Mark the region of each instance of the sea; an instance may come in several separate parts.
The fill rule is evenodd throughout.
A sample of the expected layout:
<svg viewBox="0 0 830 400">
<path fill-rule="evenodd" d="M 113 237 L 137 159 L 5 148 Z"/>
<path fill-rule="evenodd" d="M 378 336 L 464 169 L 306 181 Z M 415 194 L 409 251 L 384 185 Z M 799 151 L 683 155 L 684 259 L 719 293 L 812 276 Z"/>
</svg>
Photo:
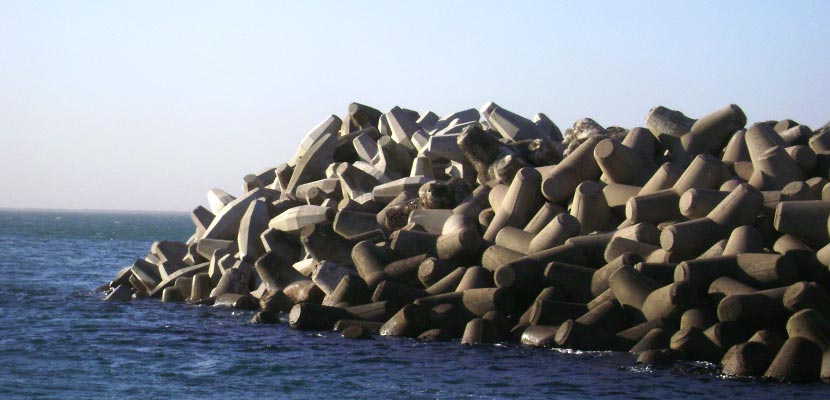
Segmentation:
<svg viewBox="0 0 830 400">
<path fill-rule="evenodd" d="M 830 385 L 820 383 L 792 385 L 722 377 L 714 366 L 703 363 L 682 364 L 660 369 L 635 366 L 635 358 L 627 353 L 566 351 L 525 347 L 517 344 L 462 346 L 458 342 L 422 343 L 409 339 L 378 337 L 367 340 L 347 340 L 332 332 L 307 332 L 290 329 L 284 314 L 279 325 L 250 324 L 252 312 L 219 307 L 163 303 L 151 298 L 125 302 L 104 302 L 95 288 L 110 281 L 119 269 L 146 255 L 153 240 L 186 240 L 194 230 L 187 214 L 139 212 L 0 210 L 0 399 L 137 399 L 160 398 L 191 399 L 494 399 L 594 399 L 702 398 L 707 399 L 793 399 L 828 398 Z"/>
</svg>

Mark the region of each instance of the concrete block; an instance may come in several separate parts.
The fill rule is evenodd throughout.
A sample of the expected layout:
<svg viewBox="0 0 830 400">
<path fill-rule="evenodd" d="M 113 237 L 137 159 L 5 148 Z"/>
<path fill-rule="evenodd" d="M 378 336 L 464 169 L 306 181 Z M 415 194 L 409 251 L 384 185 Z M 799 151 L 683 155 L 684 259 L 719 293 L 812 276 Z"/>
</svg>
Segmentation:
<svg viewBox="0 0 830 400">
<path fill-rule="evenodd" d="M 662 285 L 666 285 L 672 283 L 674 280 L 674 272 L 678 263 L 670 262 L 639 262 L 634 264 L 634 268 L 649 278 Z"/>
<path fill-rule="evenodd" d="M 590 327 L 570 319 L 563 322 L 559 327 L 555 336 L 555 340 L 558 345 L 564 348 L 587 351 L 611 350 L 618 351 L 625 351 L 629 349 L 633 343 L 629 343 L 619 337 L 608 333 L 596 328 Z"/>
<path fill-rule="evenodd" d="M 208 191 L 207 195 L 208 203 L 212 213 L 215 215 L 220 213 L 225 206 L 235 200 L 235 197 L 220 189 L 216 188 L 213 188 Z"/>
<path fill-rule="evenodd" d="M 631 253 L 625 253 L 610 261 L 593 273 L 591 279 L 591 292 L 593 296 L 599 296 L 604 292 L 609 289 L 609 279 L 615 272 L 624 266 L 633 266 L 642 260 L 641 256 Z"/>
<path fill-rule="evenodd" d="M 805 145 L 799 145 L 797 146 L 793 146 L 785 147 L 784 149 L 787 153 L 799 167 L 804 174 L 807 175 L 811 173 L 817 164 L 817 155 L 812 149 Z"/>
<path fill-rule="evenodd" d="M 250 289 L 249 284 L 253 268 L 247 263 L 243 261 L 237 261 L 233 268 L 227 269 L 211 292 L 211 297 L 218 297 L 226 293 L 244 294 L 245 295 L 249 294 Z"/>
<path fill-rule="evenodd" d="M 342 191 L 342 198 L 346 198 L 353 199 L 372 192 L 374 187 L 381 183 L 372 175 L 364 171 L 346 163 L 342 163 L 337 167 L 336 171 L 339 181 L 339 186 Z M 336 198 L 337 196 L 331 197 Z"/>
<path fill-rule="evenodd" d="M 777 354 L 764 374 L 764 377 L 786 382 L 807 382 L 816 381 L 820 378 L 822 359 L 822 355 L 820 347 L 813 342 L 802 337 L 790 337 L 784 344 Z"/>
<path fill-rule="evenodd" d="M 383 322 L 388 320 L 401 309 L 401 306 L 391 301 L 380 301 L 357 306 L 347 307 L 346 311 L 358 318 L 366 321 Z"/>
<path fill-rule="evenodd" d="M 713 153 L 723 148 L 726 144 L 734 132 L 744 127 L 747 121 L 746 115 L 742 111 L 737 105 L 731 104 L 696 120 L 688 132 L 681 137 L 681 142 L 688 155 L 692 155 L 704 153 Z"/>
<path fill-rule="evenodd" d="M 640 154 L 644 159 L 650 163 L 653 163 L 656 155 L 661 148 L 661 146 L 654 135 L 646 128 L 639 127 L 635 127 L 628 131 L 628 132 L 622 140 L 622 145 Z"/>
<path fill-rule="evenodd" d="M 374 287 L 379 281 L 390 279 L 409 286 L 420 288 L 422 284 L 418 277 L 418 272 L 421 265 L 429 258 L 425 253 L 391 262 L 385 265 L 382 270 L 371 275 L 367 281 L 370 287 Z"/>
<path fill-rule="evenodd" d="M 667 221 L 676 221 L 684 219 L 681 213 L 679 205 L 680 195 L 671 189 L 667 189 L 645 195 L 640 195 L 632 197 L 628 200 L 625 206 L 625 213 L 626 219 L 632 223 L 648 222 L 656 224 Z"/>
<path fill-rule="evenodd" d="M 411 169 L 409 175 L 410 177 L 423 176 L 427 178 L 435 179 L 437 175 L 431 160 L 425 156 L 417 156 L 413 161 Z"/>
<path fill-rule="evenodd" d="M 379 330 L 382 326 L 383 322 L 370 321 L 358 320 L 342 319 L 337 321 L 333 329 L 334 331 L 343 332 L 350 328 L 355 327 L 362 329 L 365 332 L 371 334 L 377 334 Z"/>
<path fill-rule="evenodd" d="M 714 189 L 720 186 L 729 177 L 729 173 L 726 167 L 720 160 L 713 156 L 706 154 L 702 154 L 695 157 L 683 173 L 678 179 L 672 187 L 676 193 L 681 194 L 690 189 Z"/>
<path fill-rule="evenodd" d="M 377 154 L 378 152 L 377 141 L 367 132 L 356 136 L 352 142 L 356 152 L 359 157 L 366 162 L 371 163 Z"/>
<path fill-rule="evenodd" d="M 253 262 L 262 255 L 265 251 L 262 241 L 260 237 L 265 230 L 268 229 L 269 215 L 267 203 L 263 199 L 259 199 L 250 203 L 247 209 L 241 218 L 237 238 L 237 243 L 240 258 L 249 262 Z"/>
<path fill-rule="evenodd" d="M 740 161 L 750 161 L 750 157 L 748 148 L 745 139 L 746 129 L 740 129 L 733 134 L 727 143 L 723 150 L 722 161 L 729 163 L 732 163 Z"/>
<path fill-rule="evenodd" d="M 529 253 L 529 246 L 535 235 L 515 227 L 510 227 L 508 226 L 501 229 L 496 236 L 495 240 L 495 244 L 518 253 L 527 254 Z M 565 243 L 563 239 L 561 243 Z"/>
<path fill-rule="evenodd" d="M 602 232 L 610 230 L 620 222 L 612 213 L 603 193 L 601 185 L 592 181 L 587 181 L 577 185 L 571 206 L 571 214 L 580 222 L 580 234 L 587 234 L 593 232 Z"/>
<path fill-rule="evenodd" d="M 602 177 L 603 182 L 612 183 L 616 183 L 640 186 L 644 185 L 649 179 L 656 169 L 650 158 L 644 156 L 640 153 L 624 145 L 619 141 L 615 139 L 604 139 L 597 144 L 594 149 L 594 156 L 603 174 Z"/>
<path fill-rule="evenodd" d="M 455 270 L 455 267 L 448 263 L 433 257 L 428 257 L 419 264 L 417 273 L 418 279 L 425 288 L 427 288 L 435 284 Z"/>
<path fill-rule="evenodd" d="M 420 128 L 426 131 L 430 131 L 434 129 L 436 124 L 439 120 L 439 116 L 431 111 L 429 111 L 420 116 L 416 122 Z"/>
<path fill-rule="evenodd" d="M 293 173 L 294 167 L 290 166 L 286 163 L 282 163 L 275 168 L 275 173 L 276 175 L 274 183 L 274 189 L 285 193 Z"/>
<path fill-rule="evenodd" d="M 132 296 L 132 290 L 129 284 L 120 284 L 115 286 L 104 296 L 103 301 L 130 301 Z"/>
<path fill-rule="evenodd" d="M 534 234 L 538 234 L 556 217 L 564 213 L 568 215 L 565 208 L 557 204 L 546 201 L 533 217 L 523 229 L 528 232 Z M 479 187 L 488 187 L 483 185 Z"/>
<path fill-rule="evenodd" d="M 209 239 L 235 240 L 238 234 L 239 224 L 250 203 L 265 195 L 261 189 L 255 189 L 236 199 L 229 203 L 218 212 L 210 225 L 207 229 L 203 237 Z"/>
<path fill-rule="evenodd" d="M 466 271 L 466 267 L 458 267 L 425 289 L 428 295 L 436 295 L 446 293 L 454 292 L 460 283 Z M 420 266 L 419 268 L 419 276 L 420 274 Z"/>
<path fill-rule="evenodd" d="M 488 246 L 482 254 L 482 261 L 481 263 L 483 267 L 489 270 L 494 271 L 501 267 L 504 264 L 514 260 L 517 260 L 526 256 L 526 254 L 509 249 L 508 248 L 496 245 Z"/>
<path fill-rule="evenodd" d="M 671 339 L 673 332 L 667 329 L 661 328 L 655 328 L 651 330 L 629 350 L 631 353 L 638 354 L 643 353 L 648 351 L 665 349 L 669 348 Z"/>
<path fill-rule="evenodd" d="M 342 278 L 348 275 L 352 275 L 359 278 L 357 271 L 351 268 L 346 267 L 327 260 L 322 260 L 317 265 L 312 276 L 314 282 L 324 293 L 329 294 L 336 288 Z"/>
<path fill-rule="evenodd" d="M 642 187 L 638 193 L 638 195 L 645 195 L 666 189 L 672 188 L 676 183 L 684 171 L 680 164 L 667 162 L 659 166 L 649 179 Z"/>
<path fill-rule="evenodd" d="M 753 331 L 747 331 L 740 323 L 732 322 L 719 322 L 704 330 L 704 335 L 713 343 L 725 353 L 729 349 L 734 346 L 747 341 L 751 335 Z"/>
<path fill-rule="evenodd" d="M 455 290 L 455 292 L 464 292 L 471 289 L 490 288 L 494 286 L 492 272 L 485 269 L 479 266 L 475 266 L 467 268 L 461 280 Z"/>
<path fill-rule="evenodd" d="M 253 174 L 248 174 L 243 177 L 242 192 L 245 193 L 252 190 L 256 188 L 265 189 L 266 185 L 261 182 L 257 175 Z"/>
<path fill-rule="evenodd" d="M 575 321 L 584 325 L 596 328 L 606 332 L 618 332 L 624 330 L 630 326 L 631 319 L 628 314 L 618 302 L 613 301 L 606 301 L 588 311 L 577 319 Z"/>
<path fill-rule="evenodd" d="M 604 252 L 606 247 L 614 237 L 615 232 L 594 233 L 586 235 L 575 236 L 566 240 L 565 244 L 569 244 L 580 250 L 584 257 L 582 262 L 575 264 L 584 265 L 593 268 L 599 268 L 607 262 L 604 257 Z"/>
<path fill-rule="evenodd" d="M 379 334 L 383 336 L 393 336 L 416 337 L 429 328 L 429 319 L 428 310 L 418 305 L 408 304 L 389 319 L 379 330 Z"/>
<path fill-rule="evenodd" d="M 559 289 L 563 292 L 565 297 L 575 302 L 586 303 L 595 297 L 591 291 L 592 278 L 596 270 L 577 265 L 555 261 L 548 264 L 545 269 L 544 274 L 545 283 Z"/>
<path fill-rule="evenodd" d="M 168 287 L 163 290 L 161 297 L 161 302 L 180 302 L 184 301 L 184 297 L 180 289 L 176 287 Z"/>
<path fill-rule="evenodd" d="M 558 326 L 535 325 L 527 327 L 522 333 L 520 340 L 521 344 L 532 347 L 553 347 L 558 345 L 555 342 L 555 336 Z"/>
<path fill-rule="evenodd" d="M 626 205 L 631 198 L 636 197 L 641 190 L 641 186 L 634 186 L 615 183 L 611 183 L 604 186 L 602 190 L 605 200 L 613 215 L 617 218 L 622 220 L 626 219 L 625 211 Z"/>
<path fill-rule="evenodd" d="M 830 320 L 823 314 L 817 310 L 808 308 L 797 312 L 790 317 L 786 325 L 786 330 L 789 337 L 802 337 L 811 341 L 820 347 L 822 351 L 826 351 L 830 350 Z"/>
<path fill-rule="evenodd" d="M 775 330 L 782 330 L 791 312 L 782 305 L 782 297 L 787 288 L 777 288 L 746 294 L 728 295 L 720 301 L 717 307 L 717 314 L 720 321 L 738 322 L 748 330 L 756 330 L 769 328 Z"/>
<path fill-rule="evenodd" d="M 324 292 L 310 280 L 298 280 L 286 286 L 283 291 L 286 296 L 292 303 L 297 304 L 307 303 L 317 305 L 321 304 L 325 296 Z"/>
<path fill-rule="evenodd" d="M 602 172 L 593 155 L 594 149 L 600 140 L 594 136 L 584 141 L 575 151 L 570 154 L 552 170 L 542 177 L 542 193 L 547 200 L 554 203 L 563 204 L 569 200 L 580 183 L 586 181 L 597 180 Z"/>
<path fill-rule="evenodd" d="M 269 227 L 279 231 L 290 232 L 297 232 L 307 226 L 328 221 L 334 216 L 331 210 L 325 207 L 310 205 L 304 205 L 295 207 L 283 212 L 270 220 L 268 224 Z"/>
<path fill-rule="evenodd" d="M 423 289 L 410 286 L 388 279 L 379 282 L 376 286 L 372 294 L 371 300 L 374 302 L 385 301 L 390 301 L 397 304 L 408 304 L 419 298 L 425 297 L 430 294 Z"/>
<path fill-rule="evenodd" d="M 315 261 L 320 262 L 324 260 L 332 261 L 345 266 L 352 266 L 350 249 L 355 243 L 344 238 L 333 231 L 331 225 L 327 224 L 313 224 L 304 227 L 300 232 L 300 239 L 307 253 L 313 257 Z"/>
<path fill-rule="evenodd" d="M 333 199 L 339 201 L 342 197 L 342 192 L 339 177 L 332 177 L 313 181 L 299 185 L 295 188 L 295 197 L 300 201 L 306 204 L 311 204 L 318 205 L 326 199 Z M 340 165 L 348 165 L 341 162 Z M 337 165 L 337 163 L 330 165 L 333 166 Z"/>
<path fill-rule="evenodd" d="M 397 231 L 392 234 L 389 246 L 393 253 L 402 258 L 411 257 L 416 255 L 425 254 L 437 257 L 437 251 L 436 246 L 439 235 L 413 230 L 406 230 L 402 229 Z"/>
<path fill-rule="evenodd" d="M 658 350 L 647 350 L 639 354 L 636 361 L 637 364 L 650 366 L 653 367 L 664 367 L 669 366 L 681 358 L 682 354 L 677 351 L 669 349 L 660 349 Z"/>
<path fill-rule="evenodd" d="M 468 322 L 461 339 L 461 345 L 472 345 L 494 343 L 503 341 L 507 338 L 509 333 L 505 324 L 501 324 L 497 321 L 486 318 L 475 318 Z"/>
<path fill-rule="evenodd" d="M 422 130 L 417 123 L 417 118 L 412 118 L 413 116 L 405 112 L 400 107 L 394 106 L 389 112 L 385 114 L 389 125 L 391 138 L 398 143 L 410 150 L 416 150 L 411 140 L 413 136 L 417 131 Z"/>
<path fill-rule="evenodd" d="M 225 271 L 233 267 L 234 263 L 233 255 L 222 251 L 216 251 L 211 258 L 207 272 L 210 276 L 214 286 L 218 283 Z"/>
<path fill-rule="evenodd" d="M 784 307 L 793 312 L 797 312 L 806 309 L 814 309 L 820 313 L 826 318 L 830 319 L 830 298 L 825 291 L 822 286 L 814 282 L 798 282 L 789 286 L 785 292 L 783 298 Z"/>
<path fill-rule="evenodd" d="M 349 119 L 353 124 L 361 129 L 377 126 L 379 119 L 382 114 L 380 111 L 369 106 L 354 102 L 348 106 L 348 113 Z"/>
<path fill-rule="evenodd" d="M 348 240 L 355 241 L 359 241 L 382 236 L 383 235 L 381 226 L 377 223 L 376 214 L 372 213 L 345 210 L 341 210 L 336 215 L 332 226 L 334 231 L 341 236 Z"/>
<path fill-rule="evenodd" d="M 179 288 L 179 289 L 183 296 L 183 300 L 191 297 L 193 277 L 191 276 L 180 276 L 174 280 L 173 287 Z"/>
<path fill-rule="evenodd" d="M 774 129 L 788 146 L 799 145 L 806 145 L 808 141 L 813 135 L 813 131 L 808 126 L 797 124 L 786 129 L 782 129 L 783 125 L 779 126 L 777 123 Z"/>
<path fill-rule="evenodd" d="M 160 296 L 163 290 L 173 285 L 180 278 L 185 277 L 192 277 L 199 273 L 208 271 L 209 263 L 203 263 L 197 265 L 185 267 L 177 270 L 161 280 L 153 289 L 148 292 L 148 295 L 152 297 Z"/>
<path fill-rule="evenodd" d="M 291 267 L 302 275 L 306 277 L 311 278 L 317 266 L 318 262 L 312 258 L 306 258 L 296 262 L 291 265 Z"/>
<path fill-rule="evenodd" d="M 377 154 L 376 158 L 373 162 L 374 166 L 386 176 L 392 179 L 399 179 L 408 175 L 410 171 L 414 152 L 411 154 L 409 148 L 397 143 L 387 136 L 382 136 L 377 142 Z"/>
<path fill-rule="evenodd" d="M 161 278 L 157 266 L 141 259 L 137 259 L 130 268 L 133 277 L 134 277 L 141 283 L 141 287 L 136 287 L 136 289 L 148 293 L 154 289 L 161 280 Z"/>
<path fill-rule="evenodd" d="M 539 131 L 544 135 L 551 140 L 555 142 L 562 142 L 563 138 L 562 133 L 558 126 L 546 115 L 543 113 L 536 113 L 532 119 L 533 123 L 536 125 L 537 131 Z"/>
<path fill-rule="evenodd" d="M 445 134 L 447 135 L 430 136 L 428 141 L 421 153 L 425 155 L 430 159 L 438 158 L 442 158 L 458 162 L 464 162 L 465 160 L 463 152 L 458 143 L 459 134 Z"/>
<path fill-rule="evenodd" d="M 332 306 L 347 307 L 365 304 L 370 301 L 368 287 L 365 281 L 355 274 L 347 274 L 342 277 L 335 288 L 329 293 L 325 297 L 322 304 Z"/>
<path fill-rule="evenodd" d="M 608 279 L 608 285 L 615 297 L 623 306 L 632 307 L 638 310 L 642 310 L 645 302 L 651 293 L 659 288 L 660 285 L 633 268 L 632 266 L 623 264 Z"/>
<path fill-rule="evenodd" d="M 670 348 L 683 354 L 684 357 L 689 360 L 706 361 L 714 363 L 718 363 L 724 356 L 724 352 L 707 337 L 700 328 L 690 327 L 678 331 L 670 338 Z"/>
<path fill-rule="evenodd" d="M 605 262 L 609 262 L 627 253 L 635 254 L 647 262 L 667 262 L 665 255 L 661 250 L 659 246 L 634 240 L 627 239 L 622 237 L 613 237 L 607 246 L 604 255 Z"/>
<path fill-rule="evenodd" d="M 417 193 L 418 189 L 424 184 L 432 180 L 429 178 L 418 176 L 420 177 L 408 177 L 402 178 L 386 183 L 375 186 L 372 192 L 375 200 L 380 203 L 385 204 L 389 203 L 402 193 L 406 192 Z"/>
<path fill-rule="evenodd" d="M 289 323 L 292 328 L 303 330 L 332 330 L 338 320 L 347 319 L 356 319 L 354 315 L 350 313 L 345 309 L 336 307 L 332 307 L 309 303 L 302 303 L 294 305 L 289 314 Z"/>
<path fill-rule="evenodd" d="M 337 137 L 336 133 L 326 133 L 321 136 L 306 150 L 301 154 L 293 171 L 291 179 L 285 189 L 286 193 L 294 193 L 296 187 L 304 183 L 307 183 L 324 177 L 323 173 L 328 165 L 334 161 L 333 158 L 337 143 Z"/>
<path fill-rule="evenodd" d="M 499 230 L 505 226 L 512 226 L 521 228 L 525 226 L 544 202 L 538 188 L 541 181 L 541 176 L 535 169 L 529 168 L 524 168 L 519 171 L 511 184 L 492 221 L 485 232 L 483 238 L 489 242 L 493 242 Z"/>
<path fill-rule="evenodd" d="M 288 164 L 293 167 L 298 165 L 302 158 L 306 156 L 311 148 L 316 144 L 320 142 L 325 135 L 329 135 L 333 137 L 337 136 L 338 131 L 342 125 L 340 118 L 334 115 L 330 115 L 309 131 L 301 142 L 296 152 L 289 161 Z"/>
<path fill-rule="evenodd" d="M 723 373 L 730 376 L 743 377 L 758 377 L 762 376 L 772 362 L 775 352 L 771 351 L 768 347 L 761 343 L 749 341 L 732 347 L 728 350 L 721 361 Z"/>
<path fill-rule="evenodd" d="M 675 330 L 675 327 L 669 323 L 661 319 L 657 319 L 655 320 L 642 322 L 627 329 L 619 332 L 616 335 L 632 343 L 637 343 L 643 340 L 652 330 L 660 328 L 669 333 L 673 334 Z"/>
<path fill-rule="evenodd" d="M 364 240 L 356 244 L 351 250 L 351 257 L 356 270 L 361 277 L 368 282 L 372 276 L 378 273 L 382 273 L 385 265 L 389 262 L 392 257 L 390 253 L 386 247 L 380 247 L 370 241 Z"/>
<path fill-rule="evenodd" d="M 197 237 L 201 237 L 209 226 L 214 218 L 214 214 L 210 211 L 201 206 L 199 206 L 194 209 L 190 212 L 190 217 L 195 227 Z"/>
<path fill-rule="evenodd" d="M 513 141 L 530 140 L 539 138 L 541 136 L 534 123 L 527 119 L 500 107 L 496 107 L 487 115 L 487 119 L 491 126 L 503 137 Z"/>
<path fill-rule="evenodd" d="M 830 202 L 819 200 L 814 200 L 810 201 L 785 201 L 778 204 L 775 211 L 774 227 L 778 231 L 782 233 L 790 234 L 808 244 L 818 247 L 824 246 L 830 240 L 830 236 L 826 224 L 817 224 L 816 221 L 826 221 L 830 215 Z"/>
<path fill-rule="evenodd" d="M 670 135 L 679 138 L 683 136 L 689 132 L 695 122 L 695 120 L 684 115 L 682 112 L 669 109 L 662 106 L 658 106 L 651 109 L 647 114 L 645 121 L 648 128 L 655 136 L 662 134 Z"/>
<path fill-rule="evenodd" d="M 200 272 L 193 276 L 191 294 L 188 300 L 193 303 L 204 300 L 210 297 L 210 293 L 214 286 L 208 273 L 204 272 Z"/>
<path fill-rule="evenodd" d="M 473 124 L 464 128 L 457 138 L 457 143 L 463 153 L 466 160 L 471 163 L 477 173 L 479 182 L 488 182 L 497 178 L 490 168 L 499 158 L 512 154 L 507 148 L 479 124 Z"/>
<path fill-rule="evenodd" d="M 520 303 L 526 304 L 541 291 L 544 281 L 544 272 L 547 264 L 553 261 L 557 261 L 579 265 L 585 265 L 584 255 L 580 249 L 573 245 L 565 244 L 538 253 L 534 253 L 508 262 L 495 269 L 494 279 L 497 286 L 509 288 L 513 294 L 520 297 Z"/>
</svg>

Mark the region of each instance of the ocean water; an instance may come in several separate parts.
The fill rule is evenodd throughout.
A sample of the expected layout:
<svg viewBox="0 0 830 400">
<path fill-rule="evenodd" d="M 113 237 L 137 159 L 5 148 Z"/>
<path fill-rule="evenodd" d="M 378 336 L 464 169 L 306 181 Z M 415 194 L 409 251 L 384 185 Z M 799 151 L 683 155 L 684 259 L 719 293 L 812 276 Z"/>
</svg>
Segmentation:
<svg viewBox="0 0 830 400">
<path fill-rule="evenodd" d="M 407 339 L 384 338 L 356 341 L 343 339 L 331 332 L 303 332 L 290 329 L 285 321 L 278 325 L 250 325 L 251 313 L 215 307 L 163 304 L 151 298 L 124 303 L 103 302 L 92 289 L 109 281 L 120 268 L 145 255 L 154 239 L 185 240 L 191 233 L 190 219 L 184 214 L 0 210 L 0 398 L 110 399 L 185 398 L 399 398 L 403 399 L 458 398 L 617 398 L 713 398 L 792 399 L 825 398 L 830 391 L 828 384 L 792 385 L 722 378 L 705 364 L 688 364 L 665 369 L 636 368 L 632 355 L 617 353 L 574 353 L 509 345 L 463 347 L 458 342 L 426 344 Z"/>
</svg>

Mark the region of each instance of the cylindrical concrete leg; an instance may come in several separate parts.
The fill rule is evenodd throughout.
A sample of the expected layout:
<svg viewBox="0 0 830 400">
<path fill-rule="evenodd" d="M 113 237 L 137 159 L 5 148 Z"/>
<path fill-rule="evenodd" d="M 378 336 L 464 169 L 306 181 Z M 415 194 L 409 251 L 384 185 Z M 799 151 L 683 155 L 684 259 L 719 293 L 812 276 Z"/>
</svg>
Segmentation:
<svg viewBox="0 0 830 400">
<path fill-rule="evenodd" d="M 429 328 L 429 320 L 428 311 L 419 305 L 408 304 L 389 319 L 379 330 L 379 334 L 383 336 L 401 336 L 413 338 L 416 337 Z"/>
<path fill-rule="evenodd" d="M 822 357 L 821 348 L 813 342 L 803 337 L 790 337 L 783 345 L 764 374 L 764 377 L 786 382 L 809 382 L 819 380 L 821 371 Z"/>
</svg>

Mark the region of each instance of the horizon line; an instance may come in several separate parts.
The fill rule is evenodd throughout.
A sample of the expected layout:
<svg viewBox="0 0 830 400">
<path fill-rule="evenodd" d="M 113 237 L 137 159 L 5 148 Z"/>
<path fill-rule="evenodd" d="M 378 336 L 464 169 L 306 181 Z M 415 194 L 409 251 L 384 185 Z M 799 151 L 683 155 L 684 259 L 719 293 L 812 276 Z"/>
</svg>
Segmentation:
<svg viewBox="0 0 830 400">
<path fill-rule="evenodd" d="M 134 209 L 100 209 L 78 208 L 51 208 L 29 207 L 10 207 L 0 206 L 0 211 L 24 211 L 47 212 L 85 212 L 89 213 L 100 212 L 138 213 L 160 213 L 183 214 L 189 214 L 189 211 L 165 210 L 148 210 L 144 209 L 140 210 Z"/>
</svg>

